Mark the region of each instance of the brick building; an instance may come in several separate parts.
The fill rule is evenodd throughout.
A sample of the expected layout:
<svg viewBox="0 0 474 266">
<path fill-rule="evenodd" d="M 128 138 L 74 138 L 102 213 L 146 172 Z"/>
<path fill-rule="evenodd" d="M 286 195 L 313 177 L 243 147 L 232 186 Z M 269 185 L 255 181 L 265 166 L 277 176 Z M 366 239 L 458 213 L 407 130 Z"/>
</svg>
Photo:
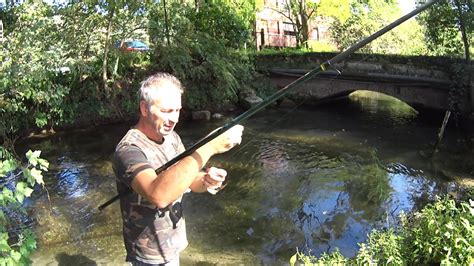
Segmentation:
<svg viewBox="0 0 474 266">
<path fill-rule="evenodd" d="M 293 25 L 290 20 L 280 13 L 285 11 L 285 0 L 265 0 L 262 8 L 256 14 L 255 36 L 257 49 L 261 49 L 264 47 L 275 47 L 279 48 L 288 47 L 296 47 L 296 34 L 294 30 Z M 320 17 L 312 17 L 309 22 L 309 41 L 320 41 L 329 43 L 330 41 L 328 29 L 329 25 L 328 21 L 323 19 Z"/>
</svg>

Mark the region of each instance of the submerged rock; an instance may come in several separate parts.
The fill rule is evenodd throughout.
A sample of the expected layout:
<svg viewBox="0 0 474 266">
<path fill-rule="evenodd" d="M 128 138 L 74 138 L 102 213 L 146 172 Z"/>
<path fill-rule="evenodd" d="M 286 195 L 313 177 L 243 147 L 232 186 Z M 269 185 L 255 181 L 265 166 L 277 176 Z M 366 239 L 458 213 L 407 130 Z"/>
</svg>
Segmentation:
<svg viewBox="0 0 474 266">
<path fill-rule="evenodd" d="M 192 119 L 195 120 L 206 120 L 206 121 L 210 120 L 211 115 L 210 111 L 204 110 L 200 111 L 193 111 L 192 114 Z"/>
<path fill-rule="evenodd" d="M 255 106 L 263 101 L 260 97 L 256 96 L 249 96 L 242 99 L 242 107 L 246 109 L 249 109 Z"/>
<path fill-rule="evenodd" d="M 289 99 L 286 97 L 284 98 L 279 101 L 278 102 L 278 107 L 289 108 L 296 107 L 297 105 L 294 101 Z"/>
<path fill-rule="evenodd" d="M 212 116 L 212 118 L 218 120 L 218 119 L 222 119 L 223 117 L 223 115 L 219 113 L 214 113 Z"/>
</svg>

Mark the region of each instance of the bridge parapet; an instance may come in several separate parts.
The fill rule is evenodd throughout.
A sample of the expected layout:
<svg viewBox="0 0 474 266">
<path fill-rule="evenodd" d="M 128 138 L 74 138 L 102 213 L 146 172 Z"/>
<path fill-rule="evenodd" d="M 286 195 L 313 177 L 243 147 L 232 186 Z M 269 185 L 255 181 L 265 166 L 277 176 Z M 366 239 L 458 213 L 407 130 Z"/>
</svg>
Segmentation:
<svg viewBox="0 0 474 266">
<path fill-rule="evenodd" d="M 420 56 L 410 57 L 386 55 L 372 55 L 354 54 L 347 59 L 335 65 L 335 69 L 340 70 L 342 74 L 335 77 L 336 71 L 329 71 L 317 76 L 314 80 L 304 84 L 291 95 L 295 98 L 305 98 L 306 103 L 309 97 L 316 101 L 326 98 L 344 95 L 359 89 L 366 89 L 383 93 L 396 97 L 414 106 L 420 105 L 434 108 L 448 110 L 450 105 L 449 101 L 452 70 L 452 65 L 464 61 L 445 57 L 430 57 Z M 257 70 L 268 74 L 277 87 L 283 87 L 299 76 L 318 66 L 336 55 L 335 53 L 310 53 L 302 55 L 263 55 L 256 58 Z M 462 111 L 474 111 L 474 98 L 469 95 L 474 95 L 472 84 L 474 80 L 474 64 L 471 64 L 471 87 L 467 93 L 468 95 L 457 104 Z"/>
<path fill-rule="evenodd" d="M 428 68 L 421 68 L 412 64 L 387 63 L 367 62 L 349 62 L 341 63 L 339 67 L 343 70 L 342 71 L 366 73 L 368 74 L 375 73 L 399 75 L 403 76 L 412 77 L 417 77 L 432 78 L 444 80 L 449 80 L 449 75 L 445 72 L 447 71 L 432 67 Z"/>
<path fill-rule="evenodd" d="M 341 71 L 382 73 L 404 75 L 418 77 L 429 77 L 441 79 L 449 79 L 449 72 L 453 64 L 463 62 L 463 60 L 446 57 L 415 56 L 382 55 L 378 54 L 353 54 L 336 65 Z M 258 70 L 263 71 L 274 68 L 285 69 L 313 69 L 328 60 L 337 55 L 337 53 L 306 53 L 304 54 L 282 55 L 275 54 L 263 55 L 258 55 L 256 59 L 256 66 Z M 472 62 L 471 65 L 474 71 L 474 65 Z"/>
</svg>

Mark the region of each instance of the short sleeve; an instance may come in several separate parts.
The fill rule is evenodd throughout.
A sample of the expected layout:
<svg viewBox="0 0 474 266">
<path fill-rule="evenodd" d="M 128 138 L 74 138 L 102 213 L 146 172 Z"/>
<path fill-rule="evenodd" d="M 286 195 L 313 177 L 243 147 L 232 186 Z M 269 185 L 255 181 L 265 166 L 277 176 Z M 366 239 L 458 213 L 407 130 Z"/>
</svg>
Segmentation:
<svg viewBox="0 0 474 266">
<path fill-rule="evenodd" d="M 149 163 L 145 155 L 137 146 L 131 145 L 126 145 L 117 150 L 114 155 L 113 162 L 113 166 L 115 174 L 118 180 L 123 183 L 130 188 L 133 180 L 139 172 L 149 168 L 154 169 Z"/>
</svg>

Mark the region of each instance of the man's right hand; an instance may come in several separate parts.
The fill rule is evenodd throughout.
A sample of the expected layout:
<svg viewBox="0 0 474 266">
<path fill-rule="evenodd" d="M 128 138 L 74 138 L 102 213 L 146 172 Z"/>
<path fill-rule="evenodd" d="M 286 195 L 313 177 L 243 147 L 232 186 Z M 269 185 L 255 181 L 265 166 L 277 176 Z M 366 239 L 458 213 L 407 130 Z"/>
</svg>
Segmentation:
<svg viewBox="0 0 474 266">
<path fill-rule="evenodd" d="M 212 149 L 214 154 L 224 153 L 225 152 L 229 150 L 235 146 L 241 143 L 243 130 L 244 130 L 244 127 L 240 125 L 236 125 L 231 128 L 217 137 L 212 140 L 203 147 L 208 147 Z"/>
</svg>

